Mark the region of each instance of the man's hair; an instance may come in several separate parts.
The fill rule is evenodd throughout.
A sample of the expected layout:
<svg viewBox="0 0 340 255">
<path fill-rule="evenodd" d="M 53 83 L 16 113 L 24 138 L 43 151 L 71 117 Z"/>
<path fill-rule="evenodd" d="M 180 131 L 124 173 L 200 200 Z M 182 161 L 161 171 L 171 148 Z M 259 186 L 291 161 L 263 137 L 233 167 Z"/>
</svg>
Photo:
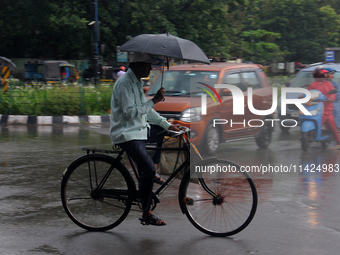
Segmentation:
<svg viewBox="0 0 340 255">
<path fill-rule="evenodd" d="M 133 63 L 129 63 L 129 69 L 130 67 L 133 71 L 134 70 L 138 67 L 140 67 L 146 65 L 150 65 L 148 63 L 142 62 L 131 62 Z"/>
<path fill-rule="evenodd" d="M 138 62 L 132 62 L 134 63 L 129 63 L 129 68 L 133 70 L 134 70 L 134 69 L 138 64 Z"/>
</svg>

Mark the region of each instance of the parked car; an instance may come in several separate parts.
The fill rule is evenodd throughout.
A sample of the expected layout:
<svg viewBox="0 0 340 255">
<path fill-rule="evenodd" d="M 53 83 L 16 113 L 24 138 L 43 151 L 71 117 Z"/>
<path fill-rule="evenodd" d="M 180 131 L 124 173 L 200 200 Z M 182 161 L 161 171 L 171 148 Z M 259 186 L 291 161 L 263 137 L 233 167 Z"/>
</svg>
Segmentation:
<svg viewBox="0 0 340 255">
<path fill-rule="evenodd" d="M 335 63 L 329 62 L 323 63 L 316 63 L 308 66 L 300 70 L 298 73 L 290 83 L 286 84 L 287 87 L 302 88 L 307 88 L 310 83 L 314 82 L 313 73 L 314 70 L 319 67 L 329 68 L 333 68 L 337 71 L 334 75 L 334 80 L 340 84 L 340 63 Z M 287 104 L 286 115 L 282 117 L 280 104 L 279 102 L 278 107 L 278 113 L 280 121 L 284 121 L 286 126 L 280 125 L 281 130 L 284 132 L 288 132 L 290 128 L 289 126 L 294 126 L 294 123 L 299 123 L 300 112 L 296 105 L 292 104 Z M 286 95 L 291 99 L 297 99 L 302 93 L 290 93 Z"/>
<path fill-rule="evenodd" d="M 248 87 L 253 88 L 253 104 L 255 109 L 264 110 L 271 108 L 272 102 L 272 90 L 265 74 L 261 66 L 256 64 L 212 63 L 211 65 L 197 64 L 190 64 L 174 66 L 164 73 L 163 86 L 165 89 L 165 101 L 155 105 L 155 110 L 172 122 L 190 127 L 192 140 L 200 149 L 205 155 L 212 155 L 217 151 L 219 144 L 226 141 L 244 138 L 255 137 L 257 144 L 260 148 L 265 148 L 270 144 L 273 127 L 271 122 L 264 121 L 267 119 L 272 119 L 273 115 L 265 116 L 259 116 L 252 113 L 247 107 Z M 228 84 L 236 86 L 244 96 L 244 115 L 233 115 L 233 95 L 229 89 L 224 88 L 208 89 L 214 88 L 215 84 Z M 158 79 L 148 91 L 147 95 L 150 99 L 161 86 L 161 79 Z M 202 102 L 203 94 L 208 94 L 206 101 L 206 115 L 202 111 Z M 255 125 L 249 125 L 250 122 Z"/>
</svg>

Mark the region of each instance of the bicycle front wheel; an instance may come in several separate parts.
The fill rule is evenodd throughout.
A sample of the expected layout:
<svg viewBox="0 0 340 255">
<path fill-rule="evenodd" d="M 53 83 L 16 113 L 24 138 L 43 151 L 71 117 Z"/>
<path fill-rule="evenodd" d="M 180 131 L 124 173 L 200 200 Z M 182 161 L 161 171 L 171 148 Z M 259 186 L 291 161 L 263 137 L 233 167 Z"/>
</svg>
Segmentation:
<svg viewBox="0 0 340 255">
<path fill-rule="evenodd" d="M 72 221 L 82 228 L 93 231 L 104 231 L 115 227 L 123 221 L 131 209 L 132 201 L 128 196 L 128 191 L 136 190 L 135 184 L 129 172 L 119 161 L 115 163 L 115 159 L 107 155 L 99 154 L 94 154 L 82 157 L 73 162 L 65 171 L 63 175 L 61 187 L 61 198 L 64 209 Z M 114 195 L 119 191 L 121 195 Z"/>
<path fill-rule="evenodd" d="M 200 165 L 191 166 L 191 171 L 186 173 L 181 183 L 179 191 L 179 201 L 182 211 L 196 228 L 205 233 L 214 236 L 228 236 L 236 234 L 246 228 L 253 218 L 256 211 L 258 198 L 256 188 L 251 178 L 246 172 L 242 172 L 240 168 L 237 164 L 226 160 L 212 159 L 208 159 L 198 163 Z"/>
</svg>

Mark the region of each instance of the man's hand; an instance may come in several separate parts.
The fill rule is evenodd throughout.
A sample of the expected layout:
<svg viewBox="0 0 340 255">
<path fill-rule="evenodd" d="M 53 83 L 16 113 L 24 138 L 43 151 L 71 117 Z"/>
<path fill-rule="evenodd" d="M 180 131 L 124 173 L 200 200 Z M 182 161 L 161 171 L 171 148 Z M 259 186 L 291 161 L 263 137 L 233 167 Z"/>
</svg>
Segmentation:
<svg viewBox="0 0 340 255">
<path fill-rule="evenodd" d="M 164 100 L 164 96 L 165 92 L 164 88 L 161 88 L 161 90 L 160 88 L 152 99 L 153 103 L 155 104 L 159 102 Z"/>
<path fill-rule="evenodd" d="M 179 131 L 181 130 L 177 127 L 179 127 L 181 125 L 179 124 L 171 124 L 168 129 L 168 130 Z"/>
</svg>

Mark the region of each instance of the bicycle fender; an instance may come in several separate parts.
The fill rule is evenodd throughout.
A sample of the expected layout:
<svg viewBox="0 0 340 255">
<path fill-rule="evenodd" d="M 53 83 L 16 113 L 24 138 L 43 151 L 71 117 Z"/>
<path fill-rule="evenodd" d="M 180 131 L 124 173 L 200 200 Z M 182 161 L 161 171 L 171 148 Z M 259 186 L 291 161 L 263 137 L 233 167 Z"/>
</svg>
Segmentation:
<svg viewBox="0 0 340 255">
<path fill-rule="evenodd" d="M 89 158 L 94 157 L 99 157 L 107 159 L 111 161 L 116 159 L 112 157 L 107 155 L 101 154 L 90 154 L 88 155 L 84 155 L 79 157 L 73 161 L 68 165 L 64 171 L 62 176 L 64 176 L 68 170 L 69 169 L 79 165 L 80 163 Z"/>
<path fill-rule="evenodd" d="M 135 190 L 136 190 L 136 186 L 133 178 L 130 172 L 122 163 L 119 159 L 114 158 L 111 156 L 103 154 L 91 154 L 87 155 L 84 155 L 79 157 L 69 164 L 69 165 L 64 171 L 62 175 L 62 180 L 66 174 L 67 174 L 68 170 L 76 167 L 82 163 L 82 162 L 86 161 L 90 158 L 93 157 L 97 158 L 101 158 L 110 162 L 119 164 L 120 166 L 125 168 L 127 170 L 123 172 L 129 180 L 130 179 L 129 183 L 130 182 L 133 186 L 132 188 Z"/>
</svg>

